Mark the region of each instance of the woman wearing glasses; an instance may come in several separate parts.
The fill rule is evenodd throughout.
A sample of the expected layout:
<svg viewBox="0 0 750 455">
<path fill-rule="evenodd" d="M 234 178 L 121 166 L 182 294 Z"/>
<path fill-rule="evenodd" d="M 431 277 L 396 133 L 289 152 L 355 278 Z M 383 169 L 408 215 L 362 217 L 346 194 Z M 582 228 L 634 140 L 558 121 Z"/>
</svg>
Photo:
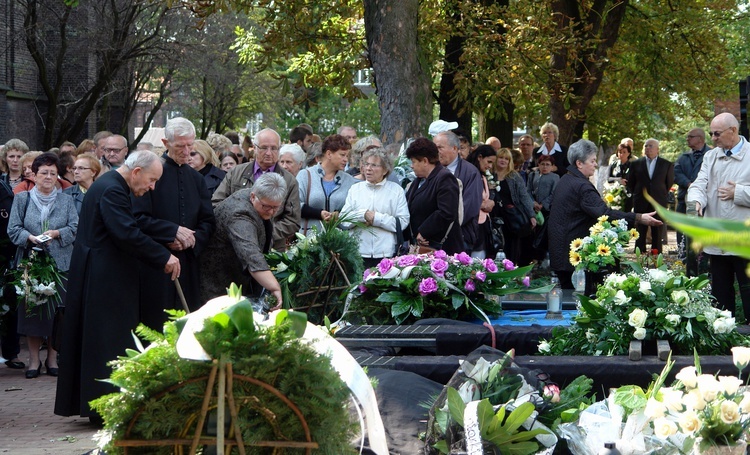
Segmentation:
<svg viewBox="0 0 750 455">
<path fill-rule="evenodd" d="M 58 172 L 58 158 L 55 153 L 47 152 L 37 157 L 32 164 L 32 170 L 35 176 L 35 186 L 29 191 L 18 194 L 14 200 L 9 220 L 8 233 L 11 240 L 17 246 L 41 244 L 38 236 L 45 235 L 52 238 L 43 245 L 53 259 L 59 273 L 68 271 L 78 224 L 78 214 L 75 209 L 73 198 L 57 190 Z M 26 336 L 30 356 L 26 378 L 31 379 L 40 375 L 42 363 L 38 355 L 43 337 L 51 337 L 54 311 L 44 304 L 33 308 L 27 308 L 23 297 L 19 295 L 18 332 Z M 49 342 L 45 362 L 47 375 L 58 376 L 57 352 Z M 64 300 L 64 289 L 58 289 L 60 303 Z"/>
<path fill-rule="evenodd" d="M 384 148 L 376 148 L 365 151 L 360 158 L 360 168 L 365 180 L 352 186 L 349 191 L 342 212 L 348 219 L 366 224 L 367 228 L 355 228 L 352 232 L 359 237 L 359 250 L 366 268 L 374 267 L 384 258 L 394 257 L 397 240 L 397 221 L 402 231 L 407 228 L 410 218 L 408 206 L 403 189 L 397 184 L 386 179 L 393 168 Z M 351 227 L 352 223 L 342 223 L 345 228 Z"/>
<path fill-rule="evenodd" d="M 62 191 L 73 198 L 77 213 L 79 214 L 85 194 L 98 175 L 101 170 L 101 164 L 94 154 L 90 153 L 84 153 L 77 157 L 73 167 L 73 172 L 75 185 Z"/>
</svg>

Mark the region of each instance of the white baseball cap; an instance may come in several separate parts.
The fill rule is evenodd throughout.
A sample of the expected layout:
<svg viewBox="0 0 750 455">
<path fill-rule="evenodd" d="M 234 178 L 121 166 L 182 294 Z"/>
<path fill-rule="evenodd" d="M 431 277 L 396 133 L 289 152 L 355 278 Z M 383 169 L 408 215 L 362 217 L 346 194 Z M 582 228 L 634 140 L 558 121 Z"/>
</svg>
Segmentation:
<svg viewBox="0 0 750 455">
<path fill-rule="evenodd" d="M 441 132 L 448 131 L 458 128 L 458 122 L 447 122 L 443 120 L 438 120 L 431 123 L 429 127 L 428 131 L 431 136 L 434 136 Z"/>
</svg>

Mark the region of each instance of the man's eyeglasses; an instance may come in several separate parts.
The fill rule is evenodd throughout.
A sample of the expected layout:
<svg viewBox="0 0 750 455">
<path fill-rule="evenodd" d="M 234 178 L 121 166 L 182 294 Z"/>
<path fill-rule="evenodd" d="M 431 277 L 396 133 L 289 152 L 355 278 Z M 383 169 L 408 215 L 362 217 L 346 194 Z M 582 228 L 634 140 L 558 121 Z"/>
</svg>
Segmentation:
<svg viewBox="0 0 750 455">
<path fill-rule="evenodd" d="M 103 150 L 105 154 L 116 154 L 122 151 L 125 147 L 121 147 L 123 148 L 104 148 Z"/>
<path fill-rule="evenodd" d="M 88 167 L 75 167 L 75 166 L 71 168 L 74 172 L 77 171 L 89 170 L 92 168 Z"/>
<path fill-rule="evenodd" d="M 279 147 L 273 146 L 264 146 L 262 147 L 257 147 L 257 150 L 264 152 L 268 152 L 269 151 L 274 152 L 278 152 L 279 151 Z"/>
<path fill-rule="evenodd" d="M 718 137 L 729 128 L 728 128 L 721 131 L 714 131 L 710 132 L 710 135 L 713 137 Z"/>
</svg>

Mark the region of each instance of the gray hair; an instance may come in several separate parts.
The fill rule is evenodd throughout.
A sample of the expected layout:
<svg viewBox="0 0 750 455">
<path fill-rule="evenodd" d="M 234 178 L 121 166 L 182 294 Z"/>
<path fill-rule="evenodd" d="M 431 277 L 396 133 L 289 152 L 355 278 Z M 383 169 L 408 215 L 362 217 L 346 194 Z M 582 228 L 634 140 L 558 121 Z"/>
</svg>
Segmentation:
<svg viewBox="0 0 750 455">
<path fill-rule="evenodd" d="M 581 139 L 569 146 L 568 153 L 568 160 L 570 164 L 575 165 L 577 161 L 585 162 L 590 156 L 597 154 L 598 150 L 597 146 L 592 141 Z"/>
<path fill-rule="evenodd" d="M 645 145 L 645 144 L 650 142 L 654 143 L 658 148 L 660 144 L 659 140 L 658 140 L 654 138 L 649 138 L 644 141 L 644 147 Z"/>
<path fill-rule="evenodd" d="M 393 164 L 385 148 L 381 147 L 365 150 L 362 155 L 362 163 L 366 162 L 367 159 L 371 157 L 375 157 L 379 159 L 386 172 L 385 174 L 386 176 L 392 172 L 393 168 Z"/>
<path fill-rule="evenodd" d="M 269 172 L 262 175 L 255 182 L 252 187 L 252 191 L 257 198 L 267 200 L 278 203 L 284 201 L 286 196 L 287 188 L 284 178 L 278 174 L 273 172 Z"/>
<path fill-rule="evenodd" d="M 350 165 L 354 167 L 358 167 L 362 156 L 363 152 L 369 148 L 376 147 L 382 147 L 382 142 L 375 136 L 370 135 L 359 140 L 353 145 L 350 156 Z"/>
<path fill-rule="evenodd" d="M 259 136 L 263 133 L 268 132 L 272 132 L 278 139 L 278 141 L 277 141 L 280 146 L 281 142 L 281 138 L 278 132 L 274 130 L 271 128 L 264 128 L 256 133 L 252 139 L 253 143 L 253 144 L 257 145 L 259 141 Z"/>
<path fill-rule="evenodd" d="M 435 137 L 439 136 L 443 136 L 447 138 L 450 145 L 456 148 L 460 148 L 460 140 L 458 136 L 454 132 L 450 131 L 445 131 L 438 133 Z"/>
<path fill-rule="evenodd" d="M 174 142 L 175 137 L 196 136 L 196 131 L 192 122 L 183 117 L 175 117 L 175 118 L 168 120 L 164 131 L 165 137 L 169 142 Z"/>
<path fill-rule="evenodd" d="M 287 153 L 291 154 L 294 161 L 298 163 L 304 163 L 306 156 L 305 152 L 299 145 L 295 143 L 296 144 L 286 144 L 281 147 L 279 153 L 279 157 L 280 157 Z"/>
<path fill-rule="evenodd" d="M 124 166 L 131 170 L 136 168 L 147 169 L 151 167 L 155 161 L 162 161 L 161 157 L 150 151 L 142 150 L 130 153 L 124 162 Z"/>
<path fill-rule="evenodd" d="M 3 157 L 7 151 L 14 150 L 18 150 L 24 154 L 30 151 L 29 147 L 25 142 L 20 139 L 12 138 L 5 143 L 3 147 Z"/>
</svg>

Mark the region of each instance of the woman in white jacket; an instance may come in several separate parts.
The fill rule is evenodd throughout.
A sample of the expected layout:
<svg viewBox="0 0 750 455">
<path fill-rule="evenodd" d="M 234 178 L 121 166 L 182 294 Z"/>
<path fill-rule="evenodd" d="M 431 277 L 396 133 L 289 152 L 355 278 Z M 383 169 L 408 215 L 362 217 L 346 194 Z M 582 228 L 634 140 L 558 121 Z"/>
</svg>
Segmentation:
<svg viewBox="0 0 750 455">
<path fill-rule="evenodd" d="M 392 164 L 382 147 L 364 151 L 360 163 L 360 168 L 366 180 L 352 186 L 347 195 L 346 201 L 341 213 L 351 221 L 365 223 L 367 228 L 359 228 L 350 223 L 343 223 L 344 228 L 353 227 L 352 233 L 359 236 L 359 248 L 366 268 L 374 267 L 384 258 L 393 258 L 397 241 L 397 219 L 402 230 L 406 230 L 410 217 L 404 190 L 397 184 L 386 179 L 392 168 Z"/>
</svg>

